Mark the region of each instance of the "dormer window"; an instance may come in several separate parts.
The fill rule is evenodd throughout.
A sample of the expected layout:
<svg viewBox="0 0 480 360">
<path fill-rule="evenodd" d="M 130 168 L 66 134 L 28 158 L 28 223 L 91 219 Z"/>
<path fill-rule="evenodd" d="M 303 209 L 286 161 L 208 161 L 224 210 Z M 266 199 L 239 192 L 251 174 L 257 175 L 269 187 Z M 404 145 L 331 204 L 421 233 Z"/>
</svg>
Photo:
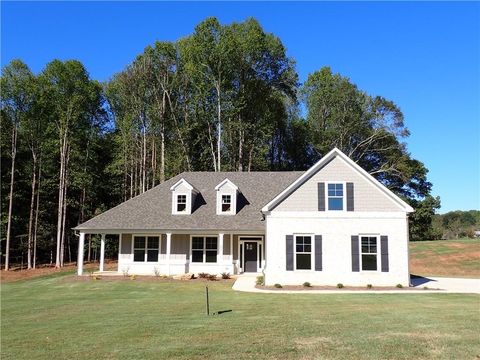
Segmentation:
<svg viewBox="0 0 480 360">
<path fill-rule="evenodd" d="M 231 201 L 232 196 L 230 195 L 222 195 L 222 211 L 223 213 L 232 211 L 231 210 Z"/>
<path fill-rule="evenodd" d="M 184 212 L 186 211 L 187 201 L 187 195 L 177 195 L 177 212 Z"/>
<path fill-rule="evenodd" d="M 193 206 L 195 202 L 196 195 L 198 194 L 198 190 L 197 190 L 190 184 L 186 180 L 182 178 L 170 188 L 172 195 L 172 214 L 177 215 L 191 214 L 193 210 Z"/>
<path fill-rule="evenodd" d="M 215 189 L 217 192 L 217 215 L 236 215 L 237 201 L 238 187 L 232 182 L 228 179 L 224 179 L 221 183 L 216 186 Z"/>
</svg>

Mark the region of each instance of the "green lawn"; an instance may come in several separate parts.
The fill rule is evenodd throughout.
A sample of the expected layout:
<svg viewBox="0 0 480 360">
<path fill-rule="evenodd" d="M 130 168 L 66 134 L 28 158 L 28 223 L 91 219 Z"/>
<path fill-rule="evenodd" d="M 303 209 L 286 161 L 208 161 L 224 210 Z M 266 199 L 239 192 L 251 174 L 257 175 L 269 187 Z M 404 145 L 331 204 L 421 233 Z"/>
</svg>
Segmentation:
<svg viewBox="0 0 480 360">
<path fill-rule="evenodd" d="M 410 272 L 417 275 L 430 276 L 438 275 L 441 276 L 466 277 L 480 277 L 480 239 L 461 239 L 459 240 L 418 241 L 414 242 L 410 242 Z"/>
<path fill-rule="evenodd" d="M 480 296 L 447 294 L 417 294 L 385 295 L 373 294 L 341 295 L 253 294 L 233 292 L 230 283 L 217 282 L 209 283 L 212 311 L 230 309 L 234 311 L 217 316 L 205 317 L 204 284 L 200 282 L 172 282 L 132 280 L 94 280 L 77 281 L 71 276 L 42 278 L 2 284 L 1 329 L 1 359 L 157 359 L 170 358 L 197 359 L 246 359 L 251 358 L 294 359 L 472 359 L 480 355 L 479 335 L 480 331 Z"/>
</svg>

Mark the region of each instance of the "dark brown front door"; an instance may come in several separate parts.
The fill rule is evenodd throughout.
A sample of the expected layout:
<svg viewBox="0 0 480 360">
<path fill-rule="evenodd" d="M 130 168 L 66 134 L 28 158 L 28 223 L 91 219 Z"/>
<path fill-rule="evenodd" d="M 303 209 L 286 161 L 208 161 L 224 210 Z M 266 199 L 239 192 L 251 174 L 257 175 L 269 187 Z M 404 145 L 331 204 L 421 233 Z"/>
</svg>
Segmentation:
<svg viewBox="0 0 480 360">
<path fill-rule="evenodd" d="M 244 268 L 244 272 L 257 272 L 258 263 L 257 252 L 257 242 L 245 242 L 244 245 L 244 252 L 245 250 L 244 259 L 245 257 L 244 263 L 245 261 Z"/>
</svg>

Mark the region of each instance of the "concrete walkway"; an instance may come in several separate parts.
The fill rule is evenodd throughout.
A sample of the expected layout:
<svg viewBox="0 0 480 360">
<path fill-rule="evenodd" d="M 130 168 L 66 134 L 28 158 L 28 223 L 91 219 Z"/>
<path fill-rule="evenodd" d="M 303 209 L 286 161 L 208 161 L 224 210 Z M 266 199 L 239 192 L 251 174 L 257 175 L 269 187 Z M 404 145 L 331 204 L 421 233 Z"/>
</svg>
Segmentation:
<svg viewBox="0 0 480 360">
<path fill-rule="evenodd" d="M 260 274 L 243 274 L 238 277 L 232 287 L 235 291 L 262 293 L 289 294 L 361 294 L 365 293 L 374 294 L 416 294 L 420 293 L 424 294 L 439 293 L 469 293 L 480 294 L 480 279 L 451 278 L 435 277 L 412 277 L 413 289 L 403 290 L 339 290 L 281 290 L 259 289 L 255 287 L 256 279 Z M 434 290 L 425 290 L 424 287 L 427 287 Z"/>
</svg>

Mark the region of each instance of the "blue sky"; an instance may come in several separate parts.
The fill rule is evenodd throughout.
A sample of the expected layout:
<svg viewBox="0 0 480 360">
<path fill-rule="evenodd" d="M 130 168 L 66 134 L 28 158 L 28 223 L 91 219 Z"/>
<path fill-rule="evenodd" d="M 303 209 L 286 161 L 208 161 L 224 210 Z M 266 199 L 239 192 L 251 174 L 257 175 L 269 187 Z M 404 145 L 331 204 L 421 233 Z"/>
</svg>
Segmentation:
<svg viewBox="0 0 480 360">
<path fill-rule="evenodd" d="M 430 171 L 429 178 L 433 185 L 433 194 L 442 196 L 442 212 L 458 209 L 480 209 L 480 12 L 480 3 L 441 3 L 319 2 L 291 3 L 287 2 L 173 3 L 142 2 L 138 3 L 120 2 L 55 2 L 45 3 L 7 2 L 1 1 L 1 62 L 3 66 L 16 57 L 26 62 L 37 73 L 52 59 L 77 59 L 83 62 L 93 78 L 103 81 L 122 69 L 147 45 L 157 40 L 174 40 L 192 33 L 195 25 L 208 16 L 217 16 L 223 24 L 241 20 L 251 16 L 257 18 L 266 31 L 275 33 L 284 43 L 290 56 L 296 59 L 300 80 L 304 81 L 308 74 L 326 65 L 348 77 L 362 89 L 373 95 L 382 95 L 400 105 L 412 135 L 408 140 L 408 147 L 414 157 L 424 162 Z"/>
</svg>

